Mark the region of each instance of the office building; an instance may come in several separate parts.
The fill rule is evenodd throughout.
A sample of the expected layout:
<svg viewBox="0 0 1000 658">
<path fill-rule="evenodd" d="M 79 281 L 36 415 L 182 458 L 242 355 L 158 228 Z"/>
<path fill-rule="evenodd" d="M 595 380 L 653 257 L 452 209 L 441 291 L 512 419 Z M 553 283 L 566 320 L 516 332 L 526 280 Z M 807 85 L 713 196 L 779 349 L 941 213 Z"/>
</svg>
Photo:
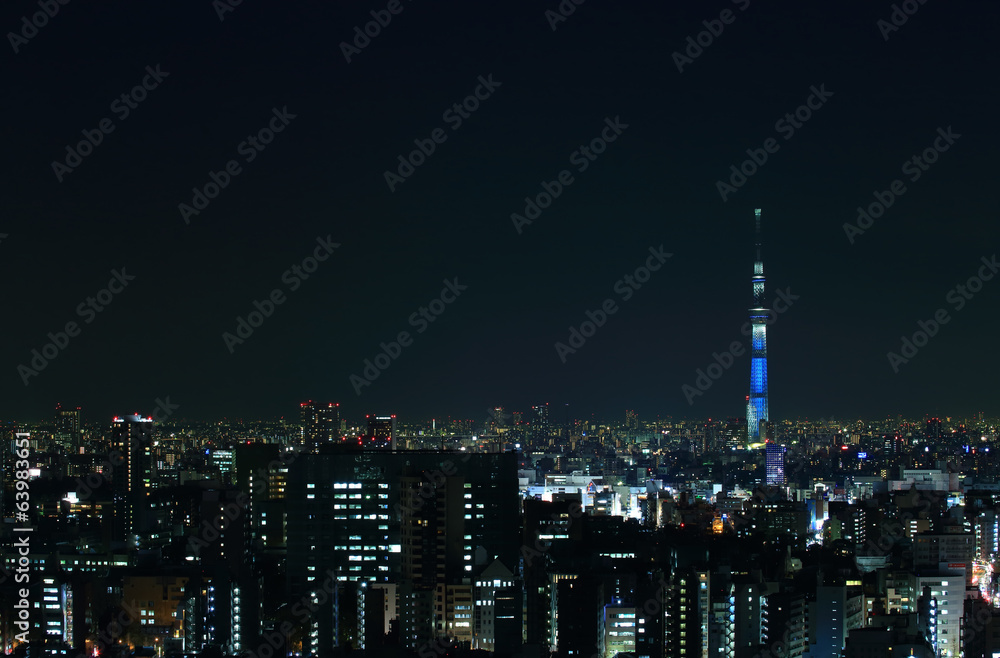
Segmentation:
<svg viewBox="0 0 1000 658">
<path fill-rule="evenodd" d="M 471 454 L 406 451 L 363 451 L 300 455 L 290 466 L 288 490 L 288 578 L 290 594 L 297 597 L 325 578 L 328 571 L 336 574 L 338 582 L 399 583 L 400 642 L 415 649 L 431 634 L 451 634 L 472 640 L 472 584 L 477 575 L 498 557 L 505 564 L 518 564 L 520 540 L 510 529 L 518 525 L 517 459 L 515 453 Z M 328 636 L 327 630 L 321 630 L 318 637 Z M 316 648 L 327 646 L 321 638 Z"/>
</svg>

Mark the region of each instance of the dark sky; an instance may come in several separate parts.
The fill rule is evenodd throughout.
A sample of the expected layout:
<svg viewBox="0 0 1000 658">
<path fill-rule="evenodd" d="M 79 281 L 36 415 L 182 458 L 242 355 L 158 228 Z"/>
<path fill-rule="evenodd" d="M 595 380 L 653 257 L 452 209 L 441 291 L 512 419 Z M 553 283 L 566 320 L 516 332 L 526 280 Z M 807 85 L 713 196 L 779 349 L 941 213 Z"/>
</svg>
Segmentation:
<svg viewBox="0 0 1000 658">
<path fill-rule="evenodd" d="M 405 418 L 449 415 L 481 419 L 492 404 L 519 410 L 545 400 L 580 417 L 620 418 L 627 407 L 643 416 L 743 416 L 750 362 L 745 354 L 690 406 L 681 390 L 740 334 L 750 301 L 754 207 L 763 207 L 767 299 L 785 287 L 799 297 L 769 330 L 771 418 L 995 413 L 999 282 L 989 281 L 959 309 L 945 297 L 996 252 L 998 146 L 995 36 L 1000 9 L 995 2 L 929 0 L 885 39 L 877 23 L 892 14 L 891 2 L 584 2 L 553 31 L 545 14 L 559 2 L 409 2 L 348 64 L 340 46 L 387 3 L 244 1 L 220 20 L 212 2 L 76 2 L 65 5 L 15 53 L 8 35 L 4 60 L 4 215 L 0 223 L 5 311 L 0 415 L 10 419 L 49 418 L 55 402 L 84 405 L 86 421 L 135 410 L 147 413 L 165 395 L 191 418 L 294 416 L 303 399 L 339 400 L 346 416 L 394 412 Z M 553 347 L 610 296 L 619 309 L 564 365 Z M 242 172 L 187 226 L 177 209 L 232 159 Z M 898 178 L 907 190 L 851 245 L 842 226 Z M 567 168 L 575 182 L 518 234 L 510 216 Z M 222 337 L 277 287 L 287 300 L 230 354 Z M 413 341 L 360 396 L 348 380 L 403 330 Z M 951 320 L 896 373 L 886 357 L 942 307 Z M 115 128 L 60 184 L 51 166 L 105 117 Z M 778 150 L 724 203 L 715 183 L 772 137 Z M 448 138 L 392 192 L 383 174 L 439 127 Z M 81 332 L 25 386 L 18 369 L 72 320 Z M 407 319 L 454 278 L 468 288 L 421 334 Z M 660 245 L 673 256 L 626 302 L 613 288 Z M 341 245 L 296 291 L 281 276 L 328 236 Z M 250 163 L 237 147 L 284 107 L 296 117 Z M 616 117 L 629 127 L 581 173 L 569 158 Z M 672 57 L 727 8 L 732 22 L 680 73 Z M 913 183 L 901 168 L 948 127 L 961 136 Z M 458 128 L 442 114 L 489 75 L 500 84 Z M 125 119 L 111 105 L 158 65 L 168 75 Z M 134 280 L 97 316 L 76 311 L 122 267 Z M 803 104 L 820 84 L 833 94 L 790 136 L 775 123 Z M 20 0 L 3 3 L 0 28 L 17 32 L 39 4 Z"/>
</svg>

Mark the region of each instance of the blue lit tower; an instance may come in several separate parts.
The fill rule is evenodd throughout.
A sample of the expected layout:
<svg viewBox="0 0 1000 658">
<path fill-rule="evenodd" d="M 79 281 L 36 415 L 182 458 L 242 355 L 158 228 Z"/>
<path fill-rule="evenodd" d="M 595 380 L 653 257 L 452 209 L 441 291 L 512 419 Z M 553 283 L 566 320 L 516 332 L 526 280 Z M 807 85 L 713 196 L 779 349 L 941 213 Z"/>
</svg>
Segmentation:
<svg viewBox="0 0 1000 658">
<path fill-rule="evenodd" d="M 768 417 L 767 370 L 766 339 L 766 322 L 769 312 L 764 306 L 764 288 L 765 280 L 761 252 L 761 233 L 760 229 L 761 209 L 755 209 L 755 225 L 756 257 L 752 279 L 753 295 L 753 307 L 749 310 L 752 330 L 751 339 L 751 373 L 747 412 L 748 434 L 748 443 L 761 443 L 761 422 L 767 423 Z"/>
</svg>

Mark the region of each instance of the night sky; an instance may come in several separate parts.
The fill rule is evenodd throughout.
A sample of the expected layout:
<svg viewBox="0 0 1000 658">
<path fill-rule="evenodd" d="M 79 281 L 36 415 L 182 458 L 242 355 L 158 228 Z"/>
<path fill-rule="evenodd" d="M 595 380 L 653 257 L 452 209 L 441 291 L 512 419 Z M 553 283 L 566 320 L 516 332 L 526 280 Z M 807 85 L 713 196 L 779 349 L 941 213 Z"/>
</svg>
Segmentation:
<svg viewBox="0 0 1000 658">
<path fill-rule="evenodd" d="M 946 298 L 997 252 L 997 3 L 912 0 L 906 22 L 890 32 L 892 3 L 723 2 L 688 3 L 586 1 L 551 29 L 559 2 L 449 3 L 401 0 L 401 11 L 347 63 L 343 46 L 388 3 L 244 1 L 219 17 L 220 2 L 73 2 L 67 4 L 29 39 L 4 44 L 4 213 L 0 223 L 6 339 L 1 345 L 0 417 L 47 420 L 56 402 L 84 407 L 84 422 L 133 411 L 152 413 L 155 399 L 169 396 L 179 418 L 294 417 L 302 399 L 339 400 L 348 419 L 369 413 L 485 419 L 489 405 L 521 410 L 546 401 L 576 417 L 621 418 L 628 407 L 644 418 L 743 416 L 750 368 L 746 353 L 690 406 L 681 389 L 741 335 L 751 301 L 754 207 L 762 207 L 767 300 L 785 288 L 798 297 L 768 330 L 771 418 L 996 413 L 998 281 L 988 281 L 960 307 Z M 618 309 L 564 364 L 554 347 L 610 297 Z M 886 356 L 942 307 L 950 320 L 896 372 Z M 565 169 L 574 181 L 519 234 L 511 217 Z M 350 380 L 404 330 L 413 341 L 359 396 Z M 232 352 L 222 338 L 277 288 L 285 300 Z M 906 190 L 851 244 L 843 228 L 898 179 Z M 178 209 L 232 160 L 240 171 L 189 223 Z M 392 192 L 384 175 L 437 129 L 445 140 Z M 778 149 L 724 201 L 716 185 L 772 137 Z M 20 366 L 74 320 L 80 332 L 25 385 Z M 107 118 L 114 129 L 75 168 L 57 175 L 52 165 Z M 627 301 L 614 287 L 661 246 L 671 256 Z M 466 289 L 424 330 L 409 318 L 455 280 Z M 950 128 L 958 137 L 914 182 L 903 166 Z M 122 270 L 133 279 L 100 313 L 76 310 Z M 19 34 L 38 1 L 4 2 L 0 27 Z M 339 246 L 304 280 L 286 276 L 328 237 Z M 807 102 L 814 87 L 830 94 L 794 132 L 781 119 Z M 475 93 L 481 76 L 494 85 L 462 123 L 446 110 Z M 625 128 L 590 162 L 577 153 L 617 119 Z M 676 58 L 706 26 L 723 31 L 678 70 Z M 287 118 L 263 150 L 242 143 L 270 123 L 276 110 Z M 156 87 L 126 113 L 119 99 L 145 80 Z"/>
</svg>

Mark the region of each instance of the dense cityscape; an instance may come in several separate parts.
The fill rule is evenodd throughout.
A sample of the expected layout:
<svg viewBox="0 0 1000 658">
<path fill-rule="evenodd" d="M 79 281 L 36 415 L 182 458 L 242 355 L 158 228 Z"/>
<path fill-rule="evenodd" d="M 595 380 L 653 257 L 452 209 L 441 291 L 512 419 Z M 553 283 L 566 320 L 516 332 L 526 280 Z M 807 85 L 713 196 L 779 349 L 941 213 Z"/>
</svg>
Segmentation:
<svg viewBox="0 0 1000 658">
<path fill-rule="evenodd" d="M 9 0 L 0 6 L 6 40 L 0 294 L 7 313 L 0 355 L 0 658 L 1000 658 L 1000 410 L 996 403 L 998 292 L 995 84 L 1000 3 L 980 0 L 811 3 L 720 0 L 714 3 L 571 0 L 483 3 L 399 0 L 336 2 Z"/>
<path fill-rule="evenodd" d="M 83 408 L 58 404 L 51 423 L 9 425 L 0 511 L 4 514 L 0 631 L 5 652 L 25 656 L 203 656 L 251 658 L 342 655 L 627 658 L 792 656 L 818 658 L 903 655 L 929 657 L 992 656 L 1000 651 L 1000 582 L 993 574 L 1000 551 L 1000 499 L 998 421 L 984 417 L 772 420 L 768 381 L 768 327 L 778 315 L 766 306 L 761 209 L 756 209 L 749 317 L 749 390 L 744 417 L 718 419 L 643 418 L 632 408 L 616 420 L 571 418 L 568 406 L 543 403 L 516 410 L 493 405 L 482 418 L 405 420 L 392 413 L 353 417 L 334 402 L 305 401 L 291 420 L 192 422 L 173 417 L 180 406 L 157 398 L 154 413 L 115 415 L 110 424 L 84 423 Z M 730 368 L 744 348 L 737 342 L 694 380 L 699 390 Z M 579 330 L 584 337 L 607 319 L 592 314 Z"/>
<path fill-rule="evenodd" d="M 13 426 L 4 471 L 3 643 L 6 651 L 75 656 L 283 655 L 467 655 L 480 650 L 506 656 L 746 656 L 989 655 L 1000 648 L 999 588 L 993 574 L 1000 532 L 996 420 L 983 417 L 861 420 L 805 419 L 769 425 L 767 443 L 749 443 L 746 418 L 700 420 L 646 419 L 629 409 L 618 420 L 554 422 L 552 404 L 521 411 L 492 407 L 479 418 L 408 421 L 388 414 L 349 419 L 338 404 L 309 401 L 287 420 L 200 423 L 127 414 L 107 423 L 88 420 L 80 407 L 57 406 L 52 422 Z M 28 488 L 15 487 L 17 469 L 27 469 Z M 26 616 L 15 605 L 24 593 L 31 603 Z M 18 547 L 24 522 L 35 530 Z M 16 576 L 24 570 L 33 574 L 28 586 Z M 19 512 L 28 492 L 27 519 Z"/>
</svg>

